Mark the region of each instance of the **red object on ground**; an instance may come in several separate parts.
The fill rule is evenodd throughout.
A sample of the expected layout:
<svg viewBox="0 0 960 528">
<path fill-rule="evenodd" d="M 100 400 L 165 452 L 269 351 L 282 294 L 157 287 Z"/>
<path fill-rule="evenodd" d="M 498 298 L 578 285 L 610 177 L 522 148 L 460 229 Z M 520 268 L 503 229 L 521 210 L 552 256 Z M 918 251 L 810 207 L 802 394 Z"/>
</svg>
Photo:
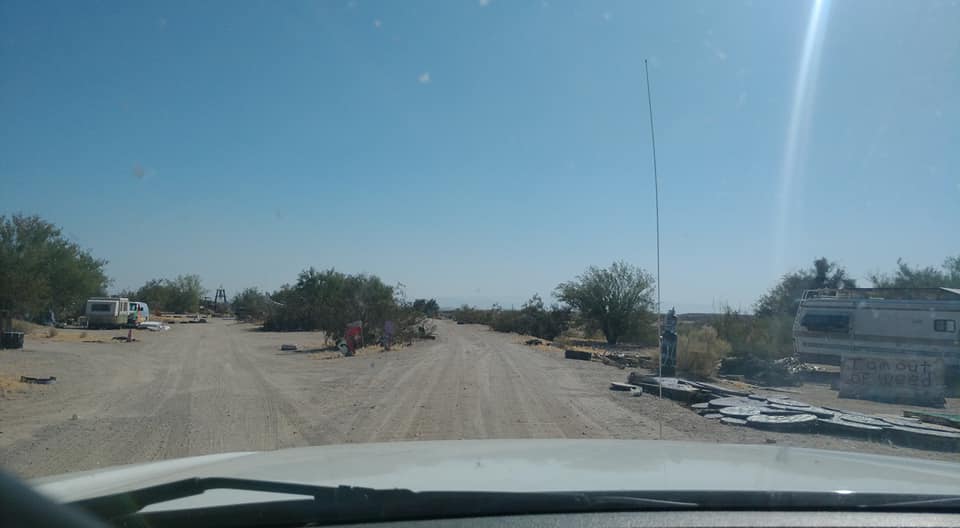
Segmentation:
<svg viewBox="0 0 960 528">
<path fill-rule="evenodd" d="M 362 327 L 358 326 L 348 326 L 345 333 L 345 340 L 349 350 L 352 352 L 355 351 L 358 342 L 361 336 L 362 331 Z"/>
</svg>

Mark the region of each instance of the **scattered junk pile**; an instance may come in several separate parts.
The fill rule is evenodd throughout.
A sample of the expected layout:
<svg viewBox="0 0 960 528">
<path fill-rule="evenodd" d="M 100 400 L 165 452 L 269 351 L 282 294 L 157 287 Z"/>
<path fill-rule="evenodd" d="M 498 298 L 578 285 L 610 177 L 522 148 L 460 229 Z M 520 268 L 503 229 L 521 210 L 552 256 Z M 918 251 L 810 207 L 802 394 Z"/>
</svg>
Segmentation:
<svg viewBox="0 0 960 528">
<path fill-rule="evenodd" d="M 806 363 L 796 357 L 789 357 L 778 359 L 765 359 L 750 355 L 727 357 L 720 364 L 719 372 L 721 376 L 735 377 L 763 385 L 774 386 L 796 386 L 807 380 L 814 378 L 822 371 L 821 367 Z"/>
<path fill-rule="evenodd" d="M 170 330 L 170 326 L 159 321 L 143 321 L 137 324 L 137 329 L 144 329 L 150 331 L 165 331 Z"/>
<path fill-rule="evenodd" d="M 617 352 L 585 351 L 581 350 L 567 349 L 564 354 L 565 359 L 569 359 L 585 361 L 591 361 L 595 359 L 607 365 L 617 367 L 621 369 L 642 367 L 647 368 L 652 367 L 651 358 L 647 355 L 637 353 L 621 352 Z"/>
<path fill-rule="evenodd" d="M 884 442 L 904 447 L 933 450 L 960 452 L 960 415 L 920 411 L 904 411 L 903 416 L 873 415 L 832 408 L 820 407 L 780 395 L 763 394 L 736 390 L 713 384 L 693 381 L 675 377 L 660 377 L 631 372 L 626 383 L 612 383 L 611 389 L 636 393 L 659 394 L 688 405 L 690 409 L 707 419 L 713 419 L 730 426 L 745 426 L 767 431 L 824 434 Z"/>
<path fill-rule="evenodd" d="M 733 358 L 724 362 L 721 371 L 768 385 L 764 393 L 737 389 L 675 377 L 676 365 L 676 314 L 670 310 L 661 337 L 661 359 L 660 376 L 631 372 L 626 383 L 612 382 L 610 390 L 629 391 L 635 397 L 647 392 L 684 403 L 701 416 L 731 426 L 750 427 L 765 431 L 825 434 L 885 442 L 903 447 L 954 452 L 960 452 L 960 416 L 942 412 L 904 411 L 903 416 L 870 414 L 817 406 L 785 396 L 789 391 L 768 386 L 799 385 L 805 377 L 821 370 L 792 357 L 775 360 L 765 360 L 751 357 Z M 901 357 L 843 357 L 838 384 L 841 396 L 880 401 L 909 401 L 914 404 L 943 405 L 943 362 L 927 357 Z"/>
</svg>

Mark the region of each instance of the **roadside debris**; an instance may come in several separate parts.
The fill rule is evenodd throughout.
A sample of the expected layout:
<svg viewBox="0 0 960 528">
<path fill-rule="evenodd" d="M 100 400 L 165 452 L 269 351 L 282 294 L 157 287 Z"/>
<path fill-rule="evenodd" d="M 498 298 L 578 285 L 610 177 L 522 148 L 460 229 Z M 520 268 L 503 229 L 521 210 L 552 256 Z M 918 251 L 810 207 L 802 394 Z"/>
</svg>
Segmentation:
<svg viewBox="0 0 960 528">
<path fill-rule="evenodd" d="M 56 383 L 57 379 L 54 375 L 46 378 L 39 378 L 35 377 L 21 376 L 20 381 L 21 383 L 40 384 L 51 384 Z"/>
<path fill-rule="evenodd" d="M 565 350 L 565 358 L 570 359 L 586 361 L 591 361 L 593 356 L 591 352 L 572 350 Z"/>
<path fill-rule="evenodd" d="M 903 417 L 913 418 L 926 423 L 953 427 L 960 429 L 960 415 L 956 414 L 952 414 L 921 411 L 903 411 Z"/>
<path fill-rule="evenodd" d="M 609 353 L 600 356 L 600 360 L 605 364 L 618 367 L 618 368 L 623 369 L 628 367 L 632 368 L 641 367 L 644 361 L 649 361 L 649 357 L 632 354 L 620 353 Z"/>
<path fill-rule="evenodd" d="M 815 415 L 807 414 L 774 415 L 764 414 L 757 414 L 746 419 L 748 426 L 755 427 L 760 429 L 783 432 L 811 432 L 818 419 Z"/>
<path fill-rule="evenodd" d="M 137 325 L 137 328 L 152 331 L 165 331 L 170 330 L 171 327 L 169 325 L 162 323 L 158 321 L 143 321 Z"/>
<path fill-rule="evenodd" d="M 280 348 L 281 351 L 297 351 L 300 347 L 296 344 L 282 344 Z"/>
<path fill-rule="evenodd" d="M 750 381 L 766 385 L 799 385 L 805 376 L 821 371 L 818 367 L 808 364 L 797 358 L 790 357 L 774 360 L 765 359 L 754 356 L 735 356 L 724 359 L 720 366 L 719 373 L 725 375 L 736 375 L 741 376 Z"/>
<path fill-rule="evenodd" d="M 726 425 L 751 427 L 763 430 L 780 432 L 825 434 L 886 442 L 905 447 L 933 450 L 960 452 L 960 418 L 950 414 L 904 411 L 904 416 L 872 415 L 837 409 L 819 407 L 788 397 L 749 393 L 680 378 L 648 376 L 632 371 L 626 383 L 611 384 L 611 390 L 628 390 L 614 386 L 625 387 L 638 386 L 649 394 L 659 394 L 686 404 L 695 412 L 708 419 L 715 419 Z M 922 421 L 933 419 L 938 423 Z"/>
<path fill-rule="evenodd" d="M 538 346 L 543 344 L 543 341 L 539 339 L 531 339 L 524 341 L 524 344 L 530 346 Z"/>
</svg>

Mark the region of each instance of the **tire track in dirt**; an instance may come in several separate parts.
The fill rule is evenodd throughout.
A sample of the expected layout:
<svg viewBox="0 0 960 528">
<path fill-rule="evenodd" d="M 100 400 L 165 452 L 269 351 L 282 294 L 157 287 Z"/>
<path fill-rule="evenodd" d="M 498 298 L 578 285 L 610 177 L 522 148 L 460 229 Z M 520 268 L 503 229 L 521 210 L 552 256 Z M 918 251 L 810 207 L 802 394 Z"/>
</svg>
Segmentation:
<svg viewBox="0 0 960 528">
<path fill-rule="evenodd" d="M 292 404 L 286 399 L 281 390 L 273 386 L 265 377 L 259 366 L 251 359 L 256 353 L 243 346 L 239 346 L 235 338 L 230 338 L 230 356 L 234 365 L 234 372 L 245 381 L 237 382 L 238 388 L 252 387 L 254 395 L 251 399 L 253 403 L 260 402 L 262 406 L 264 428 L 258 430 L 254 428 L 251 432 L 255 433 L 262 445 L 259 449 L 269 449 L 337 442 L 340 436 L 322 420 L 317 420 L 312 424 L 302 416 Z M 249 409 L 239 411 L 248 413 Z"/>
</svg>

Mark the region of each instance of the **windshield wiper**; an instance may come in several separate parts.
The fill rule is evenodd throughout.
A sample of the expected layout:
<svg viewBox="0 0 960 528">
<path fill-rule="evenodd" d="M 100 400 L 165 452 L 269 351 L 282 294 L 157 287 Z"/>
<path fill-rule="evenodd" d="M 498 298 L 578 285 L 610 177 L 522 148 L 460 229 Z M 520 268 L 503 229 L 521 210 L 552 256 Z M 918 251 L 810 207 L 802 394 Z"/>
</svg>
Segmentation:
<svg viewBox="0 0 960 528">
<path fill-rule="evenodd" d="M 409 518 L 423 517 L 426 513 L 432 516 L 499 515 L 507 513 L 531 513 L 585 511 L 596 511 L 608 509 L 688 509 L 697 507 L 697 503 L 616 493 L 600 494 L 573 492 L 417 492 L 406 489 L 380 489 L 346 486 L 319 486 L 291 483 L 232 478 L 209 477 L 186 479 L 149 487 L 77 501 L 71 503 L 104 520 L 115 521 L 135 514 L 147 506 L 198 495 L 210 490 L 222 489 L 308 496 L 311 500 L 288 500 L 236 505 L 228 508 L 244 507 L 310 510 L 310 519 L 317 522 L 332 521 Z"/>
</svg>

